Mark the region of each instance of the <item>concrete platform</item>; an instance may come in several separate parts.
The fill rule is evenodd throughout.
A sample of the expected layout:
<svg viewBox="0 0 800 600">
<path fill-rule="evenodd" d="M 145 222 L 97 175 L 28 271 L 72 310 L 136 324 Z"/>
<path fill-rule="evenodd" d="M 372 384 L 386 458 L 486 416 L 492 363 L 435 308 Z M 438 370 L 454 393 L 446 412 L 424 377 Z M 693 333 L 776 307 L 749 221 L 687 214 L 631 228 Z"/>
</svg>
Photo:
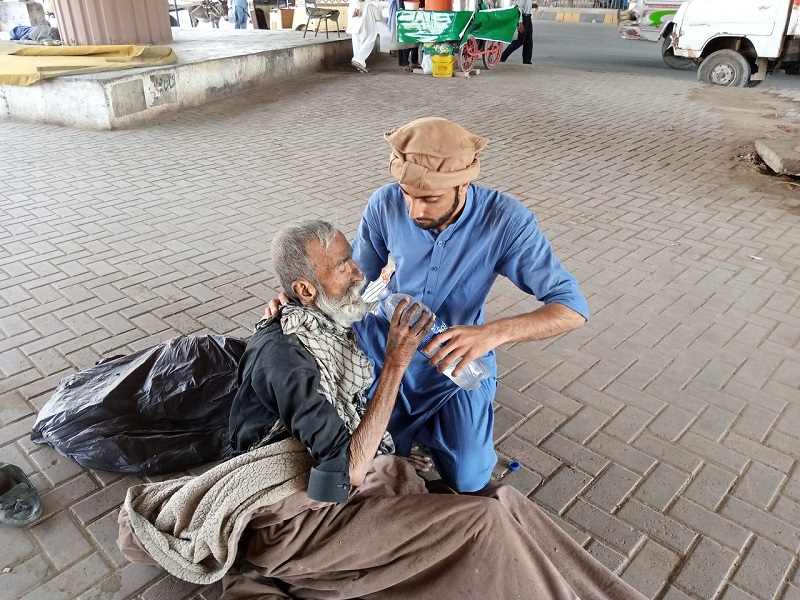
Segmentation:
<svg viewBox="0 0 800 600">
<path fill-rule="evenodd" d="M 781 174 L 795 176 L 800 176 L 800 144 L 797 139 L 792 140 L 786 139 L 760 139 L 755 142 L 756 151 L 765 163 L 775 172 Z"/>
<path fill-rule="evenodd" d="M 167 66 L 54 78 L 26 87 L 0 84 L 0 121 L 7 120 L 58 125 L 98 130 L 122 129 L 149 121 L 162 115 L 205 104 L 248 88 L 261 87 L 313 74 L 338 64 L 346 64 L 353 57 L 349 34 L 331 32 L 327 40 L 323 35 L 303 37 L 303 31 L 283 30 L 173 29 L 174 42 L 170 45 L 178 56 L 178 63 Z M 616 24 L 619 10 L 546 7 L 536 12 L 533 19 L 566 22 L 585 22 Z M 376 51 L 388 52 L 390 44 L 381 42 L 389 31 L 381 22 Z"/>
<path fill-rule="evenodd" d="M 287 30 L 191 30 L 173 29 L 174 41 L 171 45 L 180 59 L 178 63 L 167 66 L 54 78 L 26 87 L 0 85 L 0 119 L 60 125 L 102 130 L 124 128 L 150 120 L 161 115 L 204 104 L 244 89 L 268 85 L 313 74 L 333 65 L 349 61 L 352 55 L 351 41 L 346 34 L 303 38 L 303 32 Z"/>
</svg>

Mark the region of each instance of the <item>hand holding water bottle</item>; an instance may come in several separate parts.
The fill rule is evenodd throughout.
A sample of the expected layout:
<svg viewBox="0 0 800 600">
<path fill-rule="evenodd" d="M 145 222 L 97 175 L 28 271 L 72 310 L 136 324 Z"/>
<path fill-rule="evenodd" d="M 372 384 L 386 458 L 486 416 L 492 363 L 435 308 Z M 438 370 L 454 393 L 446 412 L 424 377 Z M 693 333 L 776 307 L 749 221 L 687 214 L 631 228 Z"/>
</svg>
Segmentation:
<svg viewBox="0 0 800 600">
<path fill-rule="evenodd" d="M 481 325 L 469 326 L 457 325 L 448 327 L 445 331 L 436 334 L 422 349 L 423 353 L 430 358 L 431 364 L 437 364 L 439 372 L 444 372 L 454 364 L 453 375 L 458 376 L 462 371 L 461 364 L 466 365 L 479 361 L 483 364 L 481 357 L 493 349 L 492 339 L 485 330 L 485 326 Z M 482 379 L 489 376 L 488 367 L 485 375 Z"/>
<path fill-rule="evenodd" d="M 444 353 L 444 357 L 449 357 L 446 363 L 438 358 L 441 352 L 439 339 L 447 340 L 456 337 L 447 335 L 451 329 L 433 314 L 434 320 L 428 333 L 419 345 L 419 351 L 429 358 L 432 365 L 462 388 L 467 389 L 476 389 L 480 387 L 480 381 L 490 376 L 490 371 L 479 355 L 474 360 L 464 360 L 468 354 L 462 355 L 451 352 Z M 390 294 L 385 287 L 377 292 L 368 294 L 369 297 L 375 297 L 381 301 L 389 319 L 393 320 L 397 308 L 404 309 L 408 302 L 412 304 L 419 303 L 419 301 L 404 294 Z M 475 329 L 471 327 L 460 327 L 457 329 Z"/>
<path fill-rule="evenodd" d="M 435 316 L 423 305 L 408 297 L 403 297 L 399 303 L 397 309 L 390 319 L 390 327 L 387 338 L 386 347 L 385 365 L 393 363 L 404 370 L 408 367 L 415 352 L 426 337 L 434 324 Z"/>
</svg>

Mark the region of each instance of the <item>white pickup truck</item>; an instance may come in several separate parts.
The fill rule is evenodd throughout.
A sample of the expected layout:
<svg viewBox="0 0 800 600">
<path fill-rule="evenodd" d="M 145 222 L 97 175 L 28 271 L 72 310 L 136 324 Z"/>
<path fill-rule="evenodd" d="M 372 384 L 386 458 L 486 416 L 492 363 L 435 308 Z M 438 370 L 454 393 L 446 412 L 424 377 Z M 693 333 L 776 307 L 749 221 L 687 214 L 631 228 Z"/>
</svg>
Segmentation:
<svg viewBox="0 0 800 600">
<path fill-rule="evenodd" d="M 673 18 L 678 9 L 686 0 L 632 0 L 629 4 L 627 12 L 620 15 L 619 32 L 622 39 L 656 42 L 661 41 L 661 53 L 666 64 L 673 69 L 686 69 L 694 66 L 694 61 L 681 57 L 676 57 L 672 49 L 670 36 L 673 28 Z"/>
<path fill-rule="evenodd" d="M 719 85 L 744 87 L 759 85 L 768 74 L 780 69 L 790 74 L 800 74 L 800 0 L 688 0 L 679 9 L 673 19 L 671 45 L 675 55 L 699 62 L 698 81 Z"/>
</svg>

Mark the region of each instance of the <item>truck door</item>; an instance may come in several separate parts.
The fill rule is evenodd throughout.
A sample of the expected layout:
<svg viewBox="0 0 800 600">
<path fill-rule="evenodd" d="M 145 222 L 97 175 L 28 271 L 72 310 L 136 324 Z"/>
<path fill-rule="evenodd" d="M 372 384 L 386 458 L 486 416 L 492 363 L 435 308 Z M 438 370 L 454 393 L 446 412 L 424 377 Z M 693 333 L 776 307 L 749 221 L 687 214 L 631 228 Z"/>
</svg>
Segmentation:
<svg viewBox="0 0 800 600">
<path fill-rule="evenodd" d="M 722 34 L 749 36 L 770 36 L 773 32 L 777 21 L 783 22 L 787 5 L 785 0 L 712 0 L 691 3 L 686 17 L 691 12 L 691 21 L 697 24 L 713 23 L 715 28 Z"/>
</svg>

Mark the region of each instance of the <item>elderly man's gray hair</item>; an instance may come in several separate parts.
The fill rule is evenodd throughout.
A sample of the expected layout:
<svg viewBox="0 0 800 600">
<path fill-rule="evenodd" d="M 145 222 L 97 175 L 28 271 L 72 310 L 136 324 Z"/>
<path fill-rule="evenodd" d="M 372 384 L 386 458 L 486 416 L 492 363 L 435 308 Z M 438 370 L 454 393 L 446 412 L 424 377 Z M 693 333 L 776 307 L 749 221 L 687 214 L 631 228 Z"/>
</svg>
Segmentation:
<svg viewBox="0 0 800 600">
<path fill-rule="evenodd" d="M 298 300 L 292 289 L 292 283 L 300 278 L 306 278 L 319 289 L 322 289 L 308 255 L 308 244 L 317 240 L 326 250 L 333 241 L 338 231 L 336 227 L 327 221 L 319 220 L 307 220 L 288 225 L 282 228 L 272 241 L 271 254 L 274 269 L 281 285 L 286 293 L 291 299 Z"/>
</svg>

